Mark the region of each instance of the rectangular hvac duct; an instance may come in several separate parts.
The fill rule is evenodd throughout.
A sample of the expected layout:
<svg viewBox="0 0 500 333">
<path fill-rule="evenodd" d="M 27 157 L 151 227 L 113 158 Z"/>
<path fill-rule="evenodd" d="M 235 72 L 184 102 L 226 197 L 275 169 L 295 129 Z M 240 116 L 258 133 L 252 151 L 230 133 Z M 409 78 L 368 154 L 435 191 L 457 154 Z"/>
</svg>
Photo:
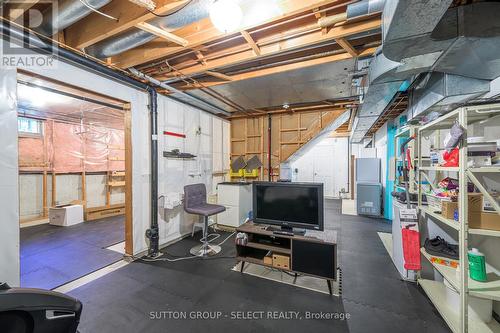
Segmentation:
<svg viewBox="0 0 500 333">
<path fill-rule="evenodd" d="M 443 114 L 451 111 L 467 101 L 488 92 L 490 87 L 489 80 L 484 80 L 437 72 L 431 72 L 424 75 L 420 80 L 420 84 L 415 87 L 410 97 L 410 105 L 408 115 L 409 120 L 417 121 L 431 112 L 437 112 Z"/>
</svg>

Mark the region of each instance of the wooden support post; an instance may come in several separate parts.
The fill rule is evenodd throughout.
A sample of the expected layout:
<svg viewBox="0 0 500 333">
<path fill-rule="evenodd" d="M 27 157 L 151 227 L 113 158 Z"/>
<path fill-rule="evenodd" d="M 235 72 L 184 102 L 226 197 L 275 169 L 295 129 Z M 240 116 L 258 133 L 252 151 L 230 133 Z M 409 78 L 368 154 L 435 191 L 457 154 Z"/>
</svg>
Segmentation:
<svg viewBox="0 0 500 333">
<path fill-rule="evenodd" d="M 42 186 L 42 205 L 43 209 L 42 214 L 43 217 L 47 217 L 48 215 L 47 193 L 47 171 L 45 170 L 43 171 Z"/>
<path fill-rule="evenodd" d="M 81 181 L 82 191 L 82 196 L 83 208 L 86 209 L 87 203 L 86 183 L 86 173 L 87 172 L 83 171 L 81 177 L 82 177 Z"/>
<path fill-rule="evenodd" d="M 56 174 L 53 170 L 52 174 L 52 178 L 51 181 L 52 185 L 51 200 L 52 200 L 51 205 L 52 207 L 56 206 L 56 192 L 57 194 L 56 187 Z"/>
</svg>

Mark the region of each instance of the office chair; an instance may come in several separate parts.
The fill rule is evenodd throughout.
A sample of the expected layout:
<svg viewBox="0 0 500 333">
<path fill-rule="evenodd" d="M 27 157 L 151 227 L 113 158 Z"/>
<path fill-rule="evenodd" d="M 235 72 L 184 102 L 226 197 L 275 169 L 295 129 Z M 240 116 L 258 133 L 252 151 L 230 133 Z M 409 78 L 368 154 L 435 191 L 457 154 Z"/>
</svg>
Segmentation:
<svg viewBox="0 0 500 333">
<path fill-rule="evenodd" d="M 7 283 L 0 283 L 0 331 L 4 333 L 76 333 L 82 309 L 82 303 L 76 299 L 60 293 L 40 289 L 22 288 L 10 288 Z"/>
<path fill-rule="evenodd" d="M 225 207 L 220 205 L 208 204 L 205 184 L 199 183 L 201 184 L 195 184 L 184 186 L 184 209 L 187 213 L 202 216 L 204 220 L 203 237 L 203 243 L 190 249 L 190 254 L 197 256 L 205 257 L 217 254 L 221 251 L 221 247 L 217 245 L 209 244 L 208 239 L 208 224 L 209 216 L 210 216 L 226 211 Z"/>
</svg>

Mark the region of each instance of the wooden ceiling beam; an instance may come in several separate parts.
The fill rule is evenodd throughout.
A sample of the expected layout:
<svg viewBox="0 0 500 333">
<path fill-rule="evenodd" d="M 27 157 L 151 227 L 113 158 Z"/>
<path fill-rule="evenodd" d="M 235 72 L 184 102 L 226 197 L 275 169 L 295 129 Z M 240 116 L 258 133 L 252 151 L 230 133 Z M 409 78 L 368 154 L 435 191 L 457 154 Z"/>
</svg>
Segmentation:
<svg viewBox="0 0 500 333">
<path fill-rule="evenodd" d="M 226 75 L 222 73 L 212 71 L 208 71 L 204 73 L 206 74 L 226 81 L 231 81 L 234 79 L 230 76 Z"/>
<path fill-rule="evenodd" d="M 206 65 L 207 67 L 207 62 L 205 58 L 201 52 L 200 50 L 195 50 L 195 54 L 197 58 L 201 64 L 201 65 L 205 67 Z"/>
<path fill-rule="evenodd" d="M 341 39 L 351 35 L 372 30 L 381 26 L 381 18 L 373 18 L 366 21 L 361 21 L 347 24 L 333 28 L 325 35 L 319 30 L 309 34 L 299 36 L 283 41 L 278 41 L 274 43 L 260 46 L 261 57 L 276 55 L 283 52 L 323 43 L 332 40 Z M 198 65 L 182 68 L 175 67 L 182 71 L 183 75 L 188 75 L 201 74 L 208 70 L 214 70 L 221 67 L 233 66 L 260 58 L 251 50 L 245 50 L 245 51 L 237 53 L 211 60 L 208 66 L 202 66 Z M 166 80 L 172 77 L 170 73 L 156 78 L 162 80 Z M 356 56 L 361 55 L 356 52 Z M 116 65 L 121 66 L 119 62 Z"/>
<path fill-rule="evenodd" d="M 346 39 L 342 38 L 338 38 L 334 40 L 343 48 L 343 49 L 354 57 L 356 57 L 358 56 L 358 52 L 356 50 Z"/>
<path fill-rule="evenodd" d="M 251 36 L 247 31 L 243 30 L 242 32 L 241 30 L 241 34 L 246 41 L 252 49 L 256 56 L 260 56 L 261 54 L 260 48 L 259 47 Z"/>
<path fill-rule="evenodd" d="M 306 110 L 293 112 L 289 110 L 284 110 L 284 109 L 272 111 L 270 111 L 263 113 L 256 113 L 246 114 L 238 112 L 234 112 L 235 114 L 228 117 L 228 119 L 232 119 L 249 118 L 257 117 L 269 114 L 271 115 L 288 114 L 294 114 L 319 113 L 328 113 L 332 112 L 342 114 L 347 109 L 340 107 L 336 108 L 334 108 L 317 110 L 311 109 L 313 110 Z"/>
<path fill-rule="evenodd" d="M 172 33 L 166 31 L 160 28 L 145 22 L 141 22 L 136 25 L 136 27 L 140 29 L 155 35 L 168 41 L 182 46 L 185 47 L 188 45 L 188 41 L 183 38 L 179 37 Z"/>
<path fill-rule="evenodd" d="M 143 7 L 131 5 L 128 1 L 113 1 L 102 8 L 101 11 L 118 19 L 118 21 L 111 20 L 97 13 L 92 13 L 84 19 L 77 22 L 66 29 L 66 41 L 68 46 L 78 49 L 82 49 L 117 34 L 134 27 L 138 24 L 147 21 L 156 17 L 155 15 Z M 155 13 L 159 15 L 165 15 L 185 5 L 190 0 L 156 0 L 156 8 Z"/>
<path fill-rule="evenodd" d="M 181 47 L 174 47 L 161 49 L 152 44 L 154 41 L 137 48 L 130 50 L 119 55 L 112 61 L 121 67 L 126 68 L 134 66 L 170 56 L 185 49 Z M 195 47 L 199 45 L 206 44 L 227 37 L 227 34 L 222 33 L 214 27 L 209 18 L 207 18 L 181 28 L 173 32 L 177 35 L 188 40 L 190 47 Z M 349 2 L 345 0 L 311 0 L 307 1 L 301 0 L 280 0 L 279 5 L 282 10 L 282 14 L 253 26 L 245 27 L 241 30 L 249 30 L 269 23 L 278 20 L 284 20 L 298 14 L 311 11 L 315 8 L 331 5 L 340 5 Z"/>
<path fill-rule="evenodd" d="M 326 63 L 351 59 L 352 57 L 349 53 L 345 52 L 329 56 L 308 60 L 267 68 L 257 70 L 240 74 L 231 75 L 232 82 L 264 76 L 302 68 Z M 215 86 L 226 83 L 227 82 L 214 81 L 209 82 L 201 82 L 200 84 L 182 85 L 176 87 L 176 88 L 185 90 L 196 89 Z M 370 56 L 374 54 L 377 49 L 374 47 L 369 47 L 360 52 L 359 56 Z"/>
</svg>

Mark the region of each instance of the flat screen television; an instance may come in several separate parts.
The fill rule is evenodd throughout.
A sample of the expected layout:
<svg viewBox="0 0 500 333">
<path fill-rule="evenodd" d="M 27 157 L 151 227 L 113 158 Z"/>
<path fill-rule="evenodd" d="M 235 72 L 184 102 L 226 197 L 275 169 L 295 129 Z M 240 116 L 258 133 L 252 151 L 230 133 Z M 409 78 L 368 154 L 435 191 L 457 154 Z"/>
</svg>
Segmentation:
<svg viewBox="0 0 500 333">
<path fill-rule="evenodd" d="M 292 230 L 293 228 L 310 229 L 323 231 L 324 214 L 323 213 L 323 184 L 317 183 L 272 182 L 253 182 L 253 219 L 254 223 L 276 225 L 285 230 Z"/>
</svg>

